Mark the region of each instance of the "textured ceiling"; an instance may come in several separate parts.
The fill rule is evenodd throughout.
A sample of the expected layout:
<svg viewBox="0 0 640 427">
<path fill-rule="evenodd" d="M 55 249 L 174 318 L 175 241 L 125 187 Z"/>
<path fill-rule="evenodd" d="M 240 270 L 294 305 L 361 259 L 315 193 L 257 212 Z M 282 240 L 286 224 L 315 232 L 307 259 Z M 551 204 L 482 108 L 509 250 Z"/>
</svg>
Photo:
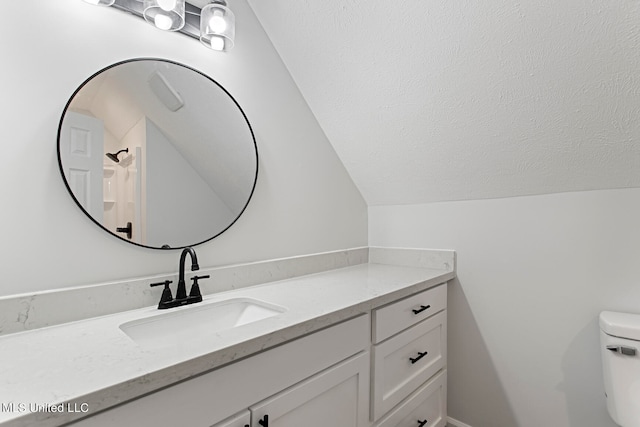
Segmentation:
<svg viewBox="0 0 640 427">
<path fill-rule="evenodd" d="M 399 0 L 392 2 L 353 0 L 248 0 L 319 122 L 369 205 L 396 204 L 502 197 L 570 191 L 640 186 L 640 2 L 633 0 L 536 0 L 526 1 L 492 0 L 481 2 L 466 0 Z"/>
</svg>

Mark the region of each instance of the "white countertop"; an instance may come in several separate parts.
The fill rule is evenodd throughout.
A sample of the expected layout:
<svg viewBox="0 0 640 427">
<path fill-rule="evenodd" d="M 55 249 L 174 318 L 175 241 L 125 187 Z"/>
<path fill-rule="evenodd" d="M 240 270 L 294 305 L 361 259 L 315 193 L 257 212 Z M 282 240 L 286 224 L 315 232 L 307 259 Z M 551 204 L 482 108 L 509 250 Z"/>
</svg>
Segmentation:
<svg viewBox="0 0 640 427">
<path fill-rule="evenodd" d="M 393 301 L 452 279 L 455 275 L 453 269 L 434 269 L 373 264 L 369 263 L 205 296 L 203 304 L 235 298 L 250 298 L 285 307 L 284 313 L 260 321 L 210 335 L 207 339 L 186 340 L 178 345 L 155 350 L 141 348 L 119 329 L 121 323 L 160 313 L 154 306 L 0 337 L 0 426 L 57 426 L 85 416 L 81 411 L 87 409 L 94 413 L 152 391 L 352 317 Z M 169 310 L 189 309 L 198 305 Z M 52 412 L 61 407 L 64 412 Z"/>
</svg>

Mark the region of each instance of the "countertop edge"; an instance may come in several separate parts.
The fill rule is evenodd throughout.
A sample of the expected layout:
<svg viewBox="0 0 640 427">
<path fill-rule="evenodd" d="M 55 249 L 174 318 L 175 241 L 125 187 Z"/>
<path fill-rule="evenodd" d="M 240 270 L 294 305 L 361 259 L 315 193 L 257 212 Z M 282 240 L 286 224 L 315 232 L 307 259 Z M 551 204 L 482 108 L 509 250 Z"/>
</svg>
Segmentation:
<svg viewBox="0 0 640 427">
<path fill-rule="evenodd" d="M 455 270 L 443 271 L 442 273 L 393 291 L 324 314 L 320 316 L 254 337 L 250 339 L 174 365 L 156 370 L 92 392 L 66 399 L 53 405 L 62 405 L 66 408 L 80 408 L 83 403 L 88 404 L 90 408 L 90 413 L 64 411 L 60 412 L 29 412 L 19 413 L 0 424 L 7 427 L 18 427 L 29 426 L 35 423 L 42 427 L 66 425 L 143 396 L 222 367 L 312 333 L 365 313 L 389 303 L 444 283 L 456 277 Z"/>
</svg>

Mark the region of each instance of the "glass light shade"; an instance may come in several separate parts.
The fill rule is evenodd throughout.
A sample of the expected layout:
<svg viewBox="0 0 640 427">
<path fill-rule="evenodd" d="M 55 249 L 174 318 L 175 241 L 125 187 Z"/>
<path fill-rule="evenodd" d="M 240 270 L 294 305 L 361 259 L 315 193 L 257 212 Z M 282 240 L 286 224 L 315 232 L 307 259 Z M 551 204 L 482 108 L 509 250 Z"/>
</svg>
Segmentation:
<svg viewBox="0 0 640 427">
<path fill-rule="evenodd" d="M 225 5 L 218 3 L 212 3 L 202 8 L 200 22 L 200 41 L 209 48 L 221 51 L 228 51 L 233 47 L 235 35 L 235 17 L 232 11 Z"/>
<path fill-rule="evenodd" d="M 104 6 L 110 6 L 114 4 L 115 2 L 115 0 L 83 0 L 86 2 L 90 4 Z"/>
<path fill-rule="evenodd" d="M 143 11 L 143 15 L 146 21 L 160 29 L 170 31 L 176 31 L 181 29 L 185 23 L 185 0 L 144 0 Z"/>
</svg>

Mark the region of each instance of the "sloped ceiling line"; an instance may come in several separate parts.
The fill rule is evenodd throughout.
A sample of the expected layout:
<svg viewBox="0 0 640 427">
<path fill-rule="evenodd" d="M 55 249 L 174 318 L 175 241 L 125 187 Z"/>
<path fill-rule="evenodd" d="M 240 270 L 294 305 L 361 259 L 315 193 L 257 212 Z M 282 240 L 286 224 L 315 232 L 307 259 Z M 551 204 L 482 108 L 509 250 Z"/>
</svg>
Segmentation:
<svg viewBox="0 0 640 427">
<path fill-rule="evenodd" d="M 369 205 L 422 203 L 640 186 L 640 78 L 640 3 L 629 0 L 613 2 L 601 0 L 556 2 L 548 0 L 521 2 L 498 0 L 483 2 L 436 0 L 399 0 L 391 3 L 359 0 L 248 0 L 334 148 Z"/>
</svg>

